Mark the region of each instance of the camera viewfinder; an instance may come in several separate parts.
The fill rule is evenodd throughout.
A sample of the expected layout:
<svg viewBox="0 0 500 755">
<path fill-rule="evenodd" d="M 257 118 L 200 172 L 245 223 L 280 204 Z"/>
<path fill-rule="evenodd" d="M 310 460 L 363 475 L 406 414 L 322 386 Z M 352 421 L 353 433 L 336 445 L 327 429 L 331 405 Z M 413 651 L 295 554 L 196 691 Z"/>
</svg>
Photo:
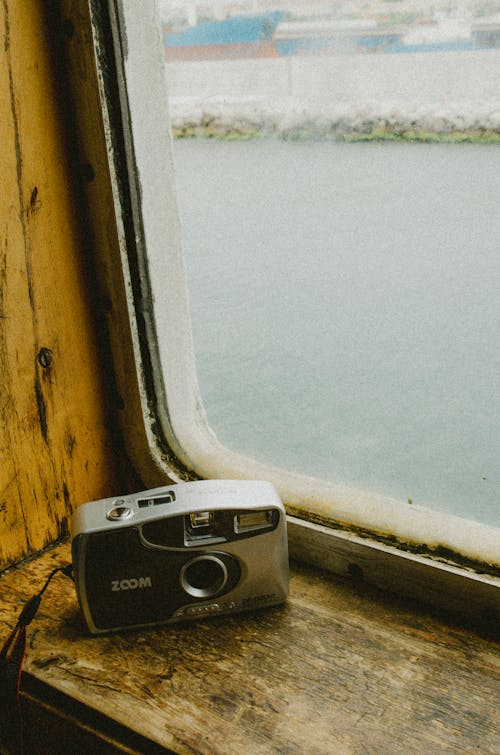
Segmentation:
<svg viewBox="0 0 500 755">
<path fill-rule="evenodd" d="M 191 545 L 202 540 L 204 543 L 213 542 L 221 542 L 226 539 L 220 529 L 221 522 L 217 522 L 216 514 L 211 511 L 201 511 L 199 512 L 193 512 L 184 516 L 185 540 L 185 545 Z"/>
<path fill-rule="evenodd" d="M 203 527 L 208 527 L 212 524 L 213 520 L 213 513 L 209 511 L 204 511 L 200 512 L 190 513 L 190 528 L 197 529 Z"/>
</svg>

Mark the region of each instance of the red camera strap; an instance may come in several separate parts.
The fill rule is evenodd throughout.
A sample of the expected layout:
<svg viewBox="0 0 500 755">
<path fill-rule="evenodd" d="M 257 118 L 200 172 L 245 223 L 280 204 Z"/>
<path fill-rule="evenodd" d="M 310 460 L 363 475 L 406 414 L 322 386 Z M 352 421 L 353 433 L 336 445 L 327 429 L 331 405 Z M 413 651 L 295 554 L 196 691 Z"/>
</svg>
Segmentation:
<svg viewBox="0 0 500 755">
<path fill-rule="evenodd" d="M 23 752 L 23 738 L 22 715 L 20 700 L 20 687 L 22 672 L 22 667 L 25 655 L 26 637 L 26 626 L 18 624 L 9 636 L 0 653 L 0 703 L 2 714 L 2 723 L 5 728 L 5 733 L 8 742 L 17 747 L 18 752 Z"/>
<path fill-rule="evenodd" d="M 68 565 L 54 569 L 49 575 L 42 589 L 26 603 L 19 616 L 16 625 L 9 635 L 0 651 L 0 722 L 7 741 L 12 748 L 12 753 L 23 753 L 23 736 L 22 713 L 20 695 L 23 662 L 26 654 L 26 628 L 34 618 L 40 605 L 42 597 L 51 579 L 56 573 L 61 572 L 72 579 L 72 566 Z"/>
</svg>

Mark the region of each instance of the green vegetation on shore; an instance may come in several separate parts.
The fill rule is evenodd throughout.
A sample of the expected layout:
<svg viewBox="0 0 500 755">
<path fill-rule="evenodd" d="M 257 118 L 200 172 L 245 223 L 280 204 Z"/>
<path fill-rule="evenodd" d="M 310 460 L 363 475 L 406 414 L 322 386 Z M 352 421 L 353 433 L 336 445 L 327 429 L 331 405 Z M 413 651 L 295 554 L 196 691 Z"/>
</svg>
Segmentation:
<svg viewBox="0 0 500 755">
<path fill-rule="evenodd" d="M 199 138 L 232 141 L 246 140 L 262 138 L 277 138 L 287 141 L 306 141 L 367 142 L 383 142 L 432 143 L 458 143 L 489 144 L 500 143 L 500 133 L 496 131 L 458 131 L 436 132 L 420 129 L 402 130 L 392 127 L 378 127 L 368 130 L 357 131 L 317 128 L 313 126 L 296 128 L 286 130 L 270 129 L 256 130 L 250 127 L 232 128 L 215 124 L 197 126 L 191 125 L 173 128 L 174 138 L 179 139 Z"/>
</svg>

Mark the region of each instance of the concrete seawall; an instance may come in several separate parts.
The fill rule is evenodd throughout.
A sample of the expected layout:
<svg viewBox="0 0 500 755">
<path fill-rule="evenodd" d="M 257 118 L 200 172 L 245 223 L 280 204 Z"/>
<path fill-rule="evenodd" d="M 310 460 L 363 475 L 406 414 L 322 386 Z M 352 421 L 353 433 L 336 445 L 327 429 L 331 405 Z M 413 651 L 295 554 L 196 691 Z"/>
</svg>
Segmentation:
<svg viewBox="0 0 500 755">
<path fill-rule="evenodd" d="M 394 55 L 341 55 L 329 57 L 291 58 L 173 63 L 167 64 L 167 83 L 173 127 L 178 130 L 201 127 L 222 130 L 258 131 L 262 129 L 275 133 L 312 130 L 337 134 L 385 129 L 398 132 L 417 131 L 448 133 L 452 131 L 500 133 L 500 49 L 454 53 L 413 53 Z"/>
</svg>

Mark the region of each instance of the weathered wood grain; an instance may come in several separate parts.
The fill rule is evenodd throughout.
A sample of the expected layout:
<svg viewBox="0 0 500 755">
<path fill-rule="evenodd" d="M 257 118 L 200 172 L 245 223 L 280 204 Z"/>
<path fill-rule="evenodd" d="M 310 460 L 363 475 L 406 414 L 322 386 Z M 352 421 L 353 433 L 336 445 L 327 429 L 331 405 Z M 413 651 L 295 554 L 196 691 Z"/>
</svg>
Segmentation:
<svg viewBox="0 0 500 755">
<path fill-rule="evenodd" d="M 2 0 L 0 7 L 0 98 L 3 106 L 0 121 L 0 361 L 0 570 L 66 534 L 68 518 L 76 504 L 121 490 L 126 475 L 116 472 L 121 458 L 113 429 L 116 396 L 111 401 L 100 322 L 103 309 L 98 294 L 93 260 L 89 258 L 88 213 L 81 201 L 82 178 L 68 115 L 60 51 L 54 43 L 57 33 L 46 12 L 51 4 L 35 0 Z"/>
<path fill-rule="evenodd" d="M 499 645 L 459 628 L 447 625 L 407 605 L 394 602 L 337 579 L 303 567 L 292 568 L 290 601 L 283 607 L 208 621 L 95 637 L 86 636 L 80 619 L 71 582 L 59 576 L 47 592 L 39 615 L 30 628 L 29 652 L 26 667 L 28 673 L 162 746 L 181 753 L 461 753 L 500 753 L 500 664 Z M 0 624 L 4 635 L 22 604 L 52 567 L 68 559 L 69 549 L 65 545 L 12 572 L 0 581 Z"/>
</svg>

